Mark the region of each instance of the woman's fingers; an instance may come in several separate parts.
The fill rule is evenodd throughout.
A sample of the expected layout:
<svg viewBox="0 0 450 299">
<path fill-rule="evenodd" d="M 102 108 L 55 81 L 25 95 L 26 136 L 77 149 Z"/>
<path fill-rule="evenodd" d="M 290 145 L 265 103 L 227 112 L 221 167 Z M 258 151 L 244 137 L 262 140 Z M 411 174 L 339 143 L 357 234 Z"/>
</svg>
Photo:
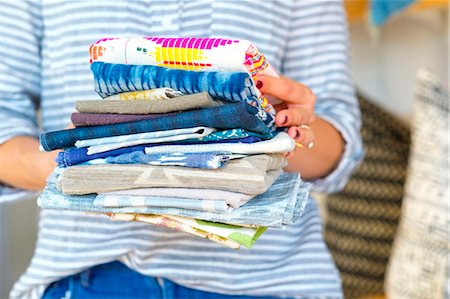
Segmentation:
<svg viewBox="0 0 450 299">
<path fill-rule="evenodd" d="M 260 75 L 257 80 L 256 84 L 259 89 L 263 94 L 267 94 L 275 97 L 289 104 L 300 105 L 303 107 L 305 107 L 312 112 L 316 99 L 314 93 L 306 86 L 302 84 L 290 79 L 286 77 L 275 78 L 267 76 Z"/>
<path fill-rule="evenodd" d="M 314 134 L 312 130 L 307 126 L 293 126 L 288 129 L 288 134 L 290 137 L 294 139 L 298 146 L 302 147 L 303 146 L 309 148 L 314 141 Z"/>
<path fill-rule="evenodd" d="M 307 109 L 302 107 L 294 107 L 278 111 L 275 118 L 275 122 L 277 126 L 282 127 L 297 126 L 307 124 L 311 124 L 314 120 L 314 115 L 307 111 Z"/>
<path fill-rule="evenodd" d="M 303 126 L 297 127 L 298 126 L 294 126 L 289 128 L 288 133 L 289 136 L 294 139 L 295 143 L 296 143 L 296 147 L 303 148 L 312 148 L 314 145 L 314 134 L 312 130 L 307 126 Z M 290 158 L 294 155 L 294 151 L 290 151 L 292 152 L 286 152 L 283 156 L 289 159 Z"/>
</svg>

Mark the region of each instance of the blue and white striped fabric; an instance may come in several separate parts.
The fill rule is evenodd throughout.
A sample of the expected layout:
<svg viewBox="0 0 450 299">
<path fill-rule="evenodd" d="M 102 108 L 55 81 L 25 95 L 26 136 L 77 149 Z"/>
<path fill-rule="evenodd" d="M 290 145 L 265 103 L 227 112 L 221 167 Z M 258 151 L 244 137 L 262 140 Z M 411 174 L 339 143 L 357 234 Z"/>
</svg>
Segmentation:
<svg viewBox="0 0 450 299">
<path fill-rule="evenodd" d="M 166 166 L 178 166 L 194 168 L 209 169 L 217 169 L 223 167 L 229 160 L 246 157 L 246 155 L 233 154 L 225 152 L 186 153 L 178 153 L 156 154 L 147 155 L 142 151 L 132 151 L 134 152 L 124 154 L 117 156 L 111 156 L 101 159 L 95 159 L 87 161 L 83 165 L 114 164 L 144 164 Z"/>
<path fill-rule="evenodd" d="M 152 196 L 147 197 L 156 205 L 124 206 L 112 207 L 103 205 L 103 195 L 88 194 L 84 195 L 70 195 L 64 194 L 55 186 L 62 169 L 56 169 L 54 174 L 50 179 L 44 191 L 38 199 L 37 203 L 40 207 L 50 209 L 106 213 L 131 213 L 165 215 L 172 215 L 217 222 L 227 223 L 239 225 L 252 225 L 282 228 L 294 223 L 302 214 L 311 188 L 311 184 L 300 180 L 299 175 L 295 173 L 283 173 L 266 192 L 256 196 L 244 205 L 230 213 L 222 213 L 225 211 L 211 211 L 214 207 L 210 206 L 209 211 L 198 202 L 190 201 L 191 209 L 186 206 L 182 208 L 170 205 L 162 205 L 162 201 L 169 201 L 182 205 L 180 198 L 156 198 Z M 122 203 L 129 203 L 132 201 L 124 199 L 130 196 L 120 196 Z M 211 203 L 219 210 L 219 204 Z M 96 198 L 99 199 L 95 205 Z"/>
<path fill-rule="evenodd" d="M 40 102 L 43 130 L 62 130 L 69 122 L 76 101 L 97 98 L 90 69 L 88 46 L 103 37 L 154 36 L 169 36 L 226 37 L 250 40 L 281 73 L 311 87 L 317 96 L 316 113 L 336 127 L 345 139 L 346 147 L 342 161 L 330 175 L 315 182 L 314 189 L 329 192 L 336 191 L 344 186 L 350 173 L 362 156 L 362 148 L 359 134 L 360 116 L 348 65 L 348 49 L 346 24 L 341 1 L 214 1 L 210 0 L 196 1 L 60 1 L 43 2 L 35 1 L 2 1 L 0 9 L 2 13 L 0 60 L 0 72 L 8 76 L 0 76 L 0 144 L 18 135 L 38 136 L 36 104 Z M 311 297 L 342 297 L 338 273 L 323 241 L 319 214 L 315 202 L 310 200 L 303 215 L 296 224 L 289 226 L 284 230 L 268 229 L 251 250 L 233 251 L 210 242 L 145 224 L 128 222 L 112 222 L 104 217 L 69 211 L 42 210 L 36 251 L 30 266 L 11 291 L 12 298 L 39 298 L 50 283 L 95 265 L 119 259 L 132 269 L 146 275 L 164 277 L 182 285 L 211 292 L 260 296 Z M 0 192 L 3 201 L 14 197 L 11 187 Z"/>
<path fill-rule="evenodd" d="M 205 211 L 208 212 L 225 212 L 234 210 L 223 201 L 218 201 L 194 199 L 185 198 L 140 196 L 120 195 L 97 195 L 91 204 L 98 207 L 117 208 L 126 208 L 130 210 L 135 207 L 138 208 L 163 208 L 167 207 L 174 208 Z"/>
</svg>

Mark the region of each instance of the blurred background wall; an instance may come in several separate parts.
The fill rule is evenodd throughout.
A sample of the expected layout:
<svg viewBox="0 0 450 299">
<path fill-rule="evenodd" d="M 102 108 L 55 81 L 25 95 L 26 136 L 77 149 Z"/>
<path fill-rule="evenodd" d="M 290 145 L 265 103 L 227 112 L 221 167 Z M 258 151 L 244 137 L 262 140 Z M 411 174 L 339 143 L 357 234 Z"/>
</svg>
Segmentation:
<svg viewBox="0 0 450 299">
<path fill-rule="evenodd" d="M 395 16 L 379 29 L 370 28 L 365 20 L 356 20 L 350 24 L 352 65 L 352 71 L 356 86 L 371 99 L 404 120 L 409 120 L 411 116 L 411 110 L 414 97 L 414 87 L 417 69 L 426 66 L 433 70 L 448 82 L 448 9 L 440 8 L 433 8 L 414 11 L 407 11 Z"/>
</svg>

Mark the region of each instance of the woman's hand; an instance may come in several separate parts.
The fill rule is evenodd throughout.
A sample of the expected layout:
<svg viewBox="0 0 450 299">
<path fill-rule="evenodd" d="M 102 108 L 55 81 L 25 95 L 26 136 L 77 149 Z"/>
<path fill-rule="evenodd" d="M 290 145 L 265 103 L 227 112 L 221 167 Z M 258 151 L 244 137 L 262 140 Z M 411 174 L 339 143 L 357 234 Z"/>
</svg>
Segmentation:
<svg viewBox="0 0 450 299">
<path fill-rule="evenodd" d="M 278 78 L 274 78 L 266 76 L 259 76 L 256 84 L 262 93 L 276 98 L 283 102 L 275 106 L 276 112 L 275 122 L 278 127 L 288 127 L 288 134 L 295 140 L 297 145 L 294 151 L 288 154 L 289 164 L 284 170 L 295 172 L 300 172 L 303 179 L 315 179 L 323 177 L 330 173 L 337 165 L 342 155 L 344 148 L 344 141 L 341 135 L 333 125 L 325 120 L 314 115 L 314 107 L 316 100 L 314 93 L 306 86 L 302 84 L 285 77 Z"/>
<path fill-rule="evenodd" d="M 33 137 L 27 136 L 17 136 L 6 142 L 0 146 L 0 181 L 15 187 L 25 189 L 36 191 L 42 190 L 45 186 L 47 177 L 57 165 L 55 159 L 59 151 L 43 152 L 39 152 L 39 141 Z M 74 127 L 71 123 L 66 129 Z"/>
<path fill-rule="evenodd" d="M 273 96 L 282 101 L 282 103 L 275 105 L 276 112 L 275 122 L 278 127 L 289 127 L 287 132 L 295 141 L 297 146 L 311 148 L 314 144 L 314 134 L 309 126 L 315 121 L 314 108 L 316 98 L 313 92 L 306 86 L 302 84 L 285 77 L 275 78 L 267 76 L 259 76 L 256 85 L 263 94 Z M 288 157 L 293 155 L 289 153 Z"/>
</svg>

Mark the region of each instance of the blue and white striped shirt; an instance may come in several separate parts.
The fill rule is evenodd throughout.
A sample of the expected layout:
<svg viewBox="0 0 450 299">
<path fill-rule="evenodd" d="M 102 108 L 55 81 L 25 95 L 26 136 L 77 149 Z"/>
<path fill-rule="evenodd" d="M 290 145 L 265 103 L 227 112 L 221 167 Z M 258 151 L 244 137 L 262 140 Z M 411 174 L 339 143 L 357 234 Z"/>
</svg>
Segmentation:
<svg viewBox="0 0 450 299">
<path fill-rule="evenodd" d="M 60 130 L 68 125 L 75 101 L 96 98 L 89 66 L 89 45 L 103 37 L 156 36 L 172 36 L 223 37 L 249 39 L 265 55 L 272 65 L 285 75 L 310 86 L 317 96 L 316 114 L 334 125 L 342 134 L 346 142 L 346 148 L 341 162 L 329 176 L 315 182 L 315 190 L 330 192 L 343 188 L 350 173 L 362 156 L 362 148 L 359 133 L 360 117 L 348 65 L 347 29 L 341 3 L 337 1 L 181 1 L 85 1 L 2 1 L 1 5 L 0 90 L 0 144 L 18 135 L 38 136 L 36 107 L 40 105 L 43 130 Z M 163 277 L 185 286 L 212 292 L 265 296 L 314 297 L 342 297 L 338 273 L 322 239 L 319 214 L 315 202 L 311 199 L 300 221 L 284 230 L 270 229 L 260 238 L 253 249 L 234 251 L 208 241 L 140 223 L 110 222 L 106 217 L 67 211 L 42 210 L 36 252 L 28 269 L 15 285 L 11 293 L 12 298 L 39 298 L 50 283 L 98 264 L 119 260 L 131 268 L 146 275 Z M 24 192 L 2 186 L 0 201 L 11 199 Z"/>
</svg>

